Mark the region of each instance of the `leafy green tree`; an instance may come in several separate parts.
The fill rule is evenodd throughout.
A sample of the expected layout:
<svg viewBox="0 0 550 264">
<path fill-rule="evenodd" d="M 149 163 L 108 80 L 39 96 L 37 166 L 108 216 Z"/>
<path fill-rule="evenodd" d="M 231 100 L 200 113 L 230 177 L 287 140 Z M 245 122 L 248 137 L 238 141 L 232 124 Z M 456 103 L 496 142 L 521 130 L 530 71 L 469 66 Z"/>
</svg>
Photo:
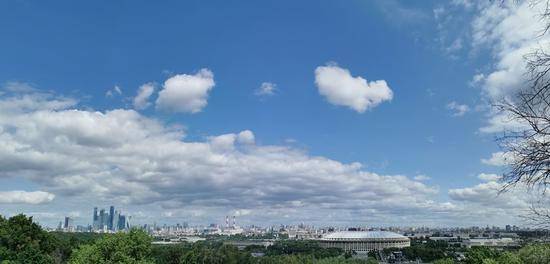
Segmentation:
<svg viewBox="0 0 550 264">
<path fill-rule="evenodd" d="M 365 263 L 368 264 L 377 264 L 379 263 L 376 259 L 372 257 L 368 257 L 368 258 Z"/>
<path fill-rule="evenodd" d="M 46 232 L 39 226 L 33 222 L 32 217 L 27 217 L 22 214 L 6 219 L 0 216 L 0 260 L 4 262 L 11 261 L 18 263 L 36 263 L 41 264 L 54 263 L 53 253 L 56 248 L 55 239 Z"/>
<path fill-rule="evenodd" d="M 77 249 L 82 245 L 88 244 L 92 244 L 96 240 L 108 234 L 93 233 L 89 232 L 80 233 L 54 232 L 48 233 L 55 238 L 56 248 L 53 254 L 56 263 L 66 263 L 72 255 L 73 251 Z"/>
<path fill-rule="evenodd" d="M 384 253 L 388 254 L 394 251 L 402 251 L 404 256 L 410 260 L 422 259 L 420 260 L 427 262 L 431 262 L 440 259 L 446 258 L 448 249 L 448 243 L 444 241 L 425 240 L 417 239 L 413 239 L 411 242 L 411 246 L 406 248 L 401 249 L 397 248 L 389 248 L 383 249 Z"/>
<path fill-rule="evenodd" d="M 332 257 L 337 257 L 343 254 L 345 252 L 341 249 L 337 248 L 322 248 L 317 241 L 312 241 L 286 240 L 282 240 L 284 241 L 279 241 L 272 245 L 267 248 L 266 253 L 268 256 L 277 255 L 291 255 L 295 254 L 308 255 L 313 255 L 315 259 L 320 259 Z"/>
<path fill-rule="evenodd" d="M 198 242 L 193 245 L 192 249 L 188 252 L 181 258 L 180 263 L 191 264 L 215 263 L 224 264 L 241 264 L 254 263 L 253 258 L 248 251 L 239 251 L 235 246 L 229 245 L 225 245 L 221 243 Z"/>
<path fill-rule="evenodd" d="M 151 238 L 144 232 L 140 230 L 134 229 L 126 233 L 119 233 L 112 235 L 106 236 L 89 245 L 84 245 L 74 252 L 70 260 L 70 263 L 78 264 L 91 263 L 103 264 L 114 263 L 153 263 L 151 256 Z"/>
<path fill-rule="evenodd" d="M 180 244 L 172 245 L 154 245 L 152 248 L 152 255 L 156 263 L 171 264 L 177 264 L 181 263 L 184 255 L 191 250 L 191 244 L 185 243 Z"/>
<path fill-rule="evenodd" d="M 310 255 L 302 255 L 294 254 L 292 255 L 284 255 L 270 256 L 264 257 L 259 260 L 259 264 L 312 264 L 316 263 L 314 257 Z"/>
<path fill-rule="evenodd" d="M 524 263 L 517 254 L 516 254 L 509 252 L 504 252 L 504 253 L 500 255 L 497 259 L 497 263 L 502 264 L 522 264 Z"/>
<path fill-rule="evenodd" d="M 545 264 L 550 263 L 550 244 L 533 244 L 524 247 L 520 249 L 518 253 L 519 257 L 523 263 L 530 264 Z"/>
<path fill-rule="evenodd" d="M 484 264 L 483 260 L 488 259 L 495 259 L 498 257 L 498 253 L 495 251 L 487 247 L 473 247 L 467 252 L 466 257 L 464 263 L 469 264 Z"/>
<path fill-rule="evenodd" d="M 313 263 L 318 264 L 379 264 L 377 263 L 379 262 L 372 258 L 368 258 L 367 260 L 361 259 L 347 259 L 343 257 L 330 257 L 332 258 L 327 258 L 319 260 L 317 260 Z"/>
<path fill-rule="evenodd" d="M 446 259 L 440 259 L 433 262 L 433 264 L 454 264 L 454 261 L 453 260 L 449 258 L 444 258 Z"/>
</svg>

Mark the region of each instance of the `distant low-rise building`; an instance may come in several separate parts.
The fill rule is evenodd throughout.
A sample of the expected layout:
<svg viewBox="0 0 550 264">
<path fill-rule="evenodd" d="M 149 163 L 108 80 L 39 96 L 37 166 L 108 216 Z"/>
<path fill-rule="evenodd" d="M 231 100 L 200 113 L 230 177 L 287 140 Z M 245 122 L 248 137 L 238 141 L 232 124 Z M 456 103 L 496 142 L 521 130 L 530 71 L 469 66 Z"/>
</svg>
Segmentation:
<svg viewBox="0 0 550 264">
<path fill-rule="evenodd" d="M 469 248 L 472 247 L 478 246 L 493 247 L 512 247 L 517 246 L 517 242 L 514 239 L 510 238 L 470 238 L 472 239 L 467 239 L 463 240 L 463 245 Z"/>
</svg>

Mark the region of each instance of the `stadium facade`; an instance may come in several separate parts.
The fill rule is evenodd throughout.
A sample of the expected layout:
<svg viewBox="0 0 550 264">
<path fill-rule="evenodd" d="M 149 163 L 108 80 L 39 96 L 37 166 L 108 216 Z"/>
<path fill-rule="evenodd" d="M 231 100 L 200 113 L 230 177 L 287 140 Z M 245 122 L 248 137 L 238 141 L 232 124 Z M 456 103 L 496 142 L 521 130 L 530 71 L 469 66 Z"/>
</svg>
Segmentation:
<svg viewBox="0 0 550 264">
<path fill-rule="evenodd" d="M 373 250 L 381 250 L 387 248 L 402 248 L 410 246 L 410 239 L 407 237 L 393 232 L 383 231 L 340 231 L 327 234 L 318 240 L 322 247 L 329 248 L 340 248 L 347 251 L 354 251 L 358 253 L 366 253 Z"/>
</svg>

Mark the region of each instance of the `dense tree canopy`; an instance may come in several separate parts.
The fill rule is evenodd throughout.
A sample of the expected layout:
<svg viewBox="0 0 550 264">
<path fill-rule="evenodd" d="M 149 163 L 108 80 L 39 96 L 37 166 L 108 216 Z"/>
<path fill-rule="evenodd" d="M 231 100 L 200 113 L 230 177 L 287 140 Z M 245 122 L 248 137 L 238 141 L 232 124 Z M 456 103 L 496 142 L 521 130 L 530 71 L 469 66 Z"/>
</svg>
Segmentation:
<svg viewBox="0 0 550 264">
<path fill-rule="evenodd" d="M 152 238 L 143 231 L 134 229 L 126 233 L 119 233 L 103 237 L 92 244 L 88 245 L 84 245 L 74 252 L 70 260 L 70 263 L 78 264 L 91 263 L 103 264 L 112 263 L 154 263 L 151 254 L 152 251 L 151 246 Z"/>
<path fill-rule="evenodd" d="M 6 219 L 0 217 L 0 261 L 10 261 L 18 263 L 55 263 L 55 257 L 56 244 L 54 238 L 46 232 L 42 230 L 40 226 L 33 222 L 32 217 L 27 217 L 23 215 L 19 215 Z"/>
</svg>

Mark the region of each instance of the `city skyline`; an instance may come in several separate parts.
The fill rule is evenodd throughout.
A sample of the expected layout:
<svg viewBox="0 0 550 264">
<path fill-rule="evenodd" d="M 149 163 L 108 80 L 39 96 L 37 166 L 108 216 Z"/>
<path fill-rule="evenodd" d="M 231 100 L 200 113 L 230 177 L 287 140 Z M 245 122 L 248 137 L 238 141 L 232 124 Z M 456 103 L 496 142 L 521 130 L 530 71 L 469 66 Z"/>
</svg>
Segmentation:
<svg viewBox="0 0 550 264">
<path fill-rule="evenodd" d="M 527 225 L 521 217 L 537 199 L 522 185 L 501 194 L 500 178 L 511 158 L 494 141 L 508 128 L 522 127 L 491 108 L 491 101 L 506 98 L 525 82 L 524 53 L 549 40 L 547 36 L 537 37 L 545 24 L 536 17 L 545 7 L 517 1 L 417 1 L 280 1 L 260 4 L 255 1 L 229 3 L 222 1 L 169 1 L 161 5 L 127 2 L 75 3 L 69 0 L 52 3 L 31 0 L 0 2 L 0 84 L 0 215 L 8 216 L 25 213 L 45 225 L 55 227 L 68 216 L 74 223 L 111 229 L 122 218 L 114 207 L 98 213 L 97 223 L 90 223 L 90 208 L 100 205 L 122 207 L 125 216 L 132 216 L 132 224 L 158 223 L 215 223 L 227 216 L 236 216 L 242 225 L 261 224 L 266 225 L 308 223 L 318 226 L 388 225 L 443 226 Z"/>
<path fill-rule="evenodd" d="M 138 228 L 151 227 L 159 228 L 164 227 L 170 228 L 174 227 L 193 228 L 206 228 L 211 227 L 222 228 L 242 228 L 237 224 L 236 215 L 226 215 L 219 219 L 215 219 L 210 222 L 189 222 L 188 219 L 179 219 L 179 221 L 162 221 L 165 219 L 158 219 L 152 222 L 141 221 L 134 219 L 131 221 L 137 220 L 134 225 L 130 225 L 130 221 L 123 220 L 123 225 L 112 225 L 114 226 L 120 226 L 116 229 L 111 228 L 110 212 L 112 207 L 116 216 L 128 219 L 133 217 L 130 215 L 122 215 L 120 210 L 114 210 L 114 206 L 109 206 L 109 212 L 102 208 L 98 207 L 94 207 L 92 213 L 91 221 L 79 217 L 80 221 L 75 222 L 75 217 L 65 216 L 63 221 L 58 222 L 57 229 L 73 232 L 112 232 L 127 231 L 134 227 Z M 380 230 L 421 229 L 429 229 L 436 230 L 441 229 L 445 230 L 450 229 L 470 229 L 511 231 L 524 230 L 544 230 L 540 227 L 524 226 L 517 226 L 513 224 L 497 225 L 487 225 L 440 226 L 418 225 L 371 225 L 367 223 L 348 224 L 340 225 L 329 224 L 314 225 L 310 223 L 302 222 L 281 222 L 276 224 L 256 223 L 246 223 L 241 227 L 255 227 L 262 228 L 283 227 L 316 228 L 324 229 L 327 228 L 336 228 L 343 230 L 359 228 L 359 230 L 364 229 Z M 54 226 L 43 226 L 52 229 Z M 105 219 L 102 224 L 102 219 Z"/>
</svg>

